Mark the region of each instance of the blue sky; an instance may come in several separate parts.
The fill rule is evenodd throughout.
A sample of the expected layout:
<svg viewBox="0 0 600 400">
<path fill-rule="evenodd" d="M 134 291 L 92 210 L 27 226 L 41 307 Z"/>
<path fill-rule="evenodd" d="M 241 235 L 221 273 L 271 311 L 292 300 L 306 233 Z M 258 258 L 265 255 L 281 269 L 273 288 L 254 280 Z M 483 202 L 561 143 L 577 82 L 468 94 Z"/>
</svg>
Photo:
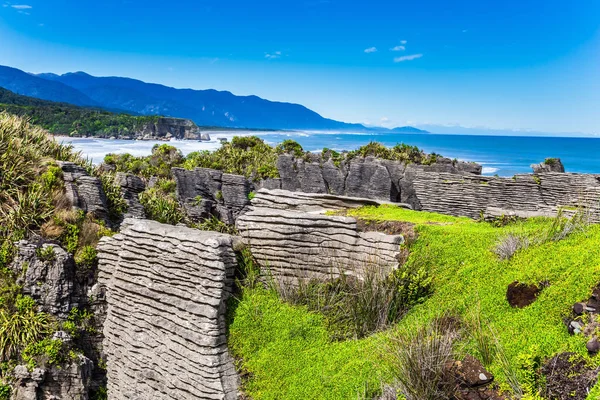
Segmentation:
<svg viewBox="0 0 600 400">
<path fill-rule="evenodd" d="M 383 1 L 301 0 L 297 1 L 237 0 L 147 1 L 0 0 L 0 63 L 31 72 L 66 72 L 82 70 L 97 76 L 126 76 L 177 87 L 214 88 L 240 94 L 255 94 L 268 99 L 301 103 L 325 116 L 340 120 L 388 126 L 428 124 L 474 126 L 557 132 L 600 133 L 600 0 L 521 0 L 487 1 L 457 0 Z"/>
</svg>

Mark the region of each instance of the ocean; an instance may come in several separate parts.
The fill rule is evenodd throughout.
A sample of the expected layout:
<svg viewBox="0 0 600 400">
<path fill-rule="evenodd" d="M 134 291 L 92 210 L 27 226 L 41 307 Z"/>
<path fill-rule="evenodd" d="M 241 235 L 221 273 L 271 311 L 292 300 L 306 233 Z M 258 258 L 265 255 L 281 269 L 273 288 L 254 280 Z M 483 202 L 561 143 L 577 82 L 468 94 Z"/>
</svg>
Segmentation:
<svg viewBox="0 0 600 400">
<path fill-rule="evenodd" d="M 467 135 L 359 133 L 285 132 L 211 132 L 212 141 L 208 142 L 184 141 L 169 141 L 186 155 L 192 151 L 217 149 L 221 144 L 216 139 L 222 137 L 230 140 L 234 135 L 247 134 L 256 135 L 273 145 L 287 139 L 294 139 L 309 151 L 319 151 L 326 147 L 338 151 L 355 149 L 372 141 L 377 141 L 389 146 L 399 143 L 414 145 L 429 153 L 434 152 L 450 158 L 476 162 L 482 165 L 484 175 L 514 176 L 514 174 L 531 172 L 530 164 L 542 162 L 547 157 L 561 158 L 567 172 L 588 173 L 600 173 L 600 138 L 527 137 L 523 136 L 483 136 Z M 57 138 L 57 140 L 72 143 L 76 150 L 80 151 L 95 163 L 100 163 L 106 154 L 127 152 L 137 156 L 150 154 L 152 145 L 166 143 L 155 141 L 131 141 L 83 138 Z"/>
</svg>

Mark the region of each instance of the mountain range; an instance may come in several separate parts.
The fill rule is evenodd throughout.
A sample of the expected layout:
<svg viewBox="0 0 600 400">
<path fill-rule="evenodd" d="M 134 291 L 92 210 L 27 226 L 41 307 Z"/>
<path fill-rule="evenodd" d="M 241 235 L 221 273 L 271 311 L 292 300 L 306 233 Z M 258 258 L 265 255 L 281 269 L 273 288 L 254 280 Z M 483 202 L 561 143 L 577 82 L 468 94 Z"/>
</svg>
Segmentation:
<svg viewBox="0 0 600 400">
<path fill-rule="evenodd" d="M 310 109 L 298 104 L 271 101 L 255 96 L 237 96 L 227 91 L 207 90 L 179 89 L 128 78 L 116 77 L 95 77 L 83 72 L 70 73 L 59 75 L 50 73 L 32 74 L 10 67 L 0 66 L 0 86 L 18 94 L 53 101 L 88 107 L 95 107 L 138 115 L 157 115 L 192 119 L 198 126 L 217 126 L 235 128 L 270 129 L 284 129 L 366 131 L 379 131 L 399 133 L 424 133 L 428 132 L 412 127 L 400 127 L 392 129 L 367 127 L 363 125 L 347 123 L 325 118 Z"/>
</svg>

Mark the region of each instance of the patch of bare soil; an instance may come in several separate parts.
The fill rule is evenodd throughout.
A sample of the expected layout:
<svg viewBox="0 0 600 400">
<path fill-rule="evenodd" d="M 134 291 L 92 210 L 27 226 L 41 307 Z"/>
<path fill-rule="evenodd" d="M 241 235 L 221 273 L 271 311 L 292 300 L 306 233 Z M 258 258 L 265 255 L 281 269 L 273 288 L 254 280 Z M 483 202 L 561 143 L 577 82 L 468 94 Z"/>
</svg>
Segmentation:
<svg viewBox="0 0 600 400">
<path fill-rule="evenodd" d="M 561 353 L 547 361 L 542 368 L 542 373 L 546 378 L 546 390 L 545 397 L 549 399 L 558 400 L 586 400 L 589 391 L 593 386 L 597 380 L 598 374 L 598 368 L 589 366 L 584 359 L 574 353 Z"/>
</svg>

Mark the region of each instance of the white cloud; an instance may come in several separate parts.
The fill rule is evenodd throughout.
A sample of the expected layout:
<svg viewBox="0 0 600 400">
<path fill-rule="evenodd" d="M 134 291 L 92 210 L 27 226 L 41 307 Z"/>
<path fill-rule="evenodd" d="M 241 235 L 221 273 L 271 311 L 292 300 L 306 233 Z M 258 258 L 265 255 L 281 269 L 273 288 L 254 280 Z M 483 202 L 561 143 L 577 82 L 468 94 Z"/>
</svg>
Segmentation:
<svg viewBox="0 0 600 400">
<path fill-rule="evenodd" d="M 398 57 L 394 58 L 394 62 L 397 63 L 414 60 L 419 58 L 423 57 L 423 54 L 412 54 L 414 55 L 410 55 Z"/>
<path fill-rule="evenodd" d="M 277 51 L 273 53 L 265 53 L 265 58 L 270 59 L 276 59 L 280 58 L 282 54 L 281 51 Z"/>
<path fill-rule="evenodd" d="M 407 44 L 407 40 L 402 40 L 399 42 L 403 45 L 406 45 Z"/>
<path fill-rule="evenodd" d="M 390 49 L 392 51 L 404 51 L 406 49 L 405 46 L 401 45 L 397 45 L 399 46 L 396 46 Z"/>
<path fill-rule="evenodd" d="M 388 117 L 382 117 L 381 119 L 380 117 L 380 122 L 383 123 L 388 122 L 390 121 Z"/>
<path fill-rule="evenodd" d="M 371 47 L 364 50 L 364 52 L 368 54 L 372 53 L 377 52 L 377 48 L 375 47 Z"/>
<path fill-rule="evenodd" d="M 32 9 L 32 6 L 28 5 L 11 5 L 12 8 L 19 10 L 25 10 Z"/>
</svg>

